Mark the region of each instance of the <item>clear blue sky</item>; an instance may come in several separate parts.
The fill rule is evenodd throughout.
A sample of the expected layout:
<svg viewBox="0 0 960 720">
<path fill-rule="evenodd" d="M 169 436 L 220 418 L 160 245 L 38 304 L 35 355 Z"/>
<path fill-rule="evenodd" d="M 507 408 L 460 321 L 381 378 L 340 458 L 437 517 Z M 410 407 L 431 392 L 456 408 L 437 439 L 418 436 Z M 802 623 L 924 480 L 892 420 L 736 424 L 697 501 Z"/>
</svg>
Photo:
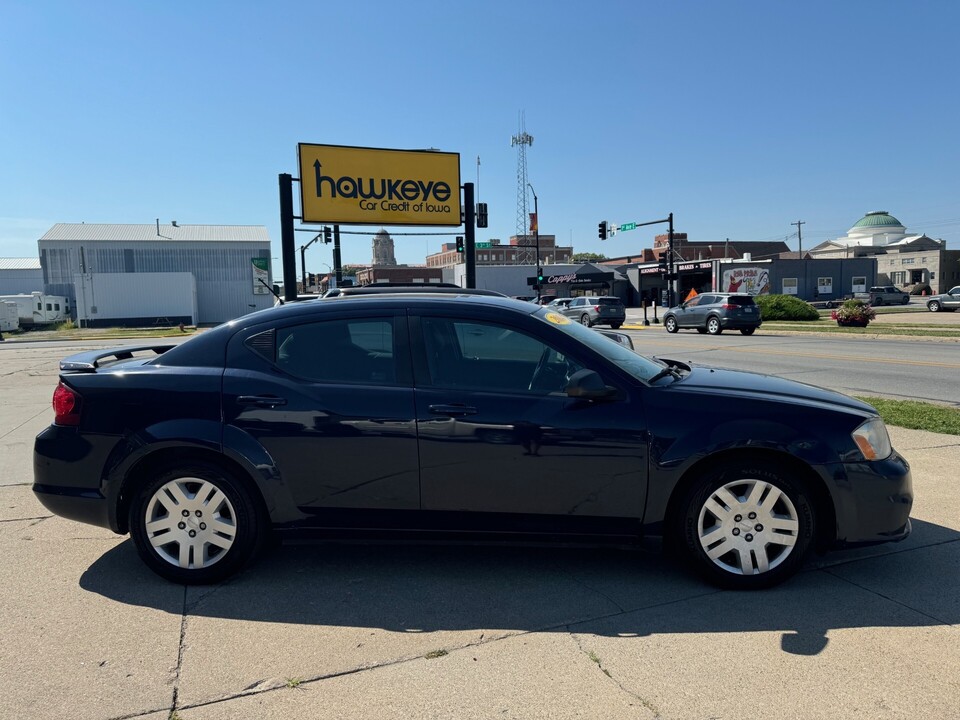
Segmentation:
<svg viewBox="0 0 960 720">
<path fill-rule="evenodd" d="M 528 151 L 528 177 L 539 197 L 541 230 L 584 251 L 620 256 L 650 245 L 658 228 L 639 229 L 600 243 L 596 223 L 656 220 L 674 212 L 677 229 L 700 241 L 785 239 L 802 219 L 804 248 L 843 234 L 868 210 L 888 210 L 909 227 L 960 247 L 960 53 L 960 4 L 954 0 L 755 2 L 534 2 L 494 0 L 474 3 L 430 2 L 50 2 L 2 0 L 0 15 L 0 256 L 37 256 L 37 239 L 55 222 L 265 224 L 280 256 L 277 174 L 296 173 L 297 142 L 396 148 L 434 148 L 461 153 L 462 180 L 476 182 L 476 157 L 481 156 L 480 199 L 490 206 L 490 226 L 477 240 L 516 233 L 517 153 L 510 143 L 521 109 L 534 142 Z M 438 249 L 442 237 L 396 237 L 397 260 L 416 264 Z M 346 237 L 343 262 L 370 262 L 370 240 Z M 308 269 L 319 271 L 332 260 L 329 246 L 315 246 L 307 252 Z"/>
</svg>

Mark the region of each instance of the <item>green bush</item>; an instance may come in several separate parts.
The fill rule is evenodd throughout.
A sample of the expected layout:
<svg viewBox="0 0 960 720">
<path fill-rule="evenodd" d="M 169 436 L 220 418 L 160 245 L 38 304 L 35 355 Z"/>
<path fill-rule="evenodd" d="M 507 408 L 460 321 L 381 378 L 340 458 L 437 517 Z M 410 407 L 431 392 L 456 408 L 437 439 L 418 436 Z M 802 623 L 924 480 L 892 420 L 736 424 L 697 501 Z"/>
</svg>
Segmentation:
<svg viewBox="0 0 960 720">
<path fill-rule="evenodd" d="M 57 325 L 55 329 L 58 331 L 72 330 L 76 329 L 76 325 L 71 318 Z"/>
<path fill-rule="evenodd" d="M 761 316 L 764 321 L 780 320 L 813 321 L 819 320 L 819 312 L 808 303 L 796 297 L 789 295 L 759 295 L 754 298 L 761 311 Z"/>
</svg>

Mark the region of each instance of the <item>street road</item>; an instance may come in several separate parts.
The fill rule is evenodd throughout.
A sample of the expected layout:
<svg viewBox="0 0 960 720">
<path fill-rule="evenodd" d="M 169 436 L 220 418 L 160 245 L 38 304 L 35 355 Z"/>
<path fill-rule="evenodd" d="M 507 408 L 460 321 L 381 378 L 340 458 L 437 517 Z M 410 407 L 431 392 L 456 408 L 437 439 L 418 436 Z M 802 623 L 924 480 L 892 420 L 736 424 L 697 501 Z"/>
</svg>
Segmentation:
<svg viewBox="0 0 960 720">
<path fill-rule="evenodd" d="M 882 395 L 894 398 L 944 402 L 960 407 L 960 344 L 953 342 L 932 342 L 914 339 L 884 339 L 789 335 L 761 329 L 751 337 L 731 332 L 709 337 L 688 330 L 670 336 L 661 326 L 651 326 L 641 331 L 628 331 L 633 338 L 636 350 L 644 355 L 657 355 L 704 365 L 772 374 L 852 394 Z"/>
</svg>

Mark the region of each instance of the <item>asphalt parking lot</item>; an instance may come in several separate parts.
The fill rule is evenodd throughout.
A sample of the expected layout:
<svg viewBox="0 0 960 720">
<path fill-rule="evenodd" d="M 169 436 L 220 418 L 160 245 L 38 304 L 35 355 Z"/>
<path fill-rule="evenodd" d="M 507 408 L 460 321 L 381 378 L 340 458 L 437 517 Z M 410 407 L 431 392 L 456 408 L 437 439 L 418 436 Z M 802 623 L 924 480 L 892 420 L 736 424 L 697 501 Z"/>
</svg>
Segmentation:
<svg viewBox="0 0 960 720">
<path fill-rule="evenodd" d="M 0 656 L 1 718 L 132 718 L 198 720 L 237 718 L 956 718 L 960 697 L 960 437 L 891 428 L 894 444 L 912 464 L 916 495 L 913 535 L 902 544 L 832 554 L 812 561 L 797 578 L 774 590 L 749 594 L 718 591 L 662 558 L 655 543 L 640 550 L 304 543 L 278 548 L 241 576 L 219 586 L 189 589 L 162 581 L 142 566 L 128 538 L 50 516 L 30 492 L 33 437 L 51 421 L 50 401 L 62 348 L 0 345 L 0 594 L 5 620 Z"/>
</svg>

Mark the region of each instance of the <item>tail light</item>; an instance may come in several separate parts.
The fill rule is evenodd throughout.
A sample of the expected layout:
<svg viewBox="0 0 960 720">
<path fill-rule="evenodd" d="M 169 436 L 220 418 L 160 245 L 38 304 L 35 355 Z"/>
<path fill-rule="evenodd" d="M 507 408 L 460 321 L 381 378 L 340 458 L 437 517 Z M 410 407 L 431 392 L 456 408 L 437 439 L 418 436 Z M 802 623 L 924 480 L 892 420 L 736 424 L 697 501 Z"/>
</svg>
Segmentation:
<svg viewBox="0 0 960 720">
<path fill-rule="evenodd" d="M 740 307 L 738 305 L 730 304 L 724 304 L 720 307 L 725 310 L 732 310 L 737 309 Z"/>
<path fill-rule="evenodd" d="M 600 307 L 599 305 L 595 305 L 594 308 L 594 310 L 598 313 L 600 313 Z"/>
<path fill-rule="evenodd" d="M 55 415 L 54 424 L 61 426 L 79 426 L 80 418 L 81 398 L 79 394 L 67 386 L 61 381 L 55 390 L 53 395 L 52 404 Z"/>
</svg>

